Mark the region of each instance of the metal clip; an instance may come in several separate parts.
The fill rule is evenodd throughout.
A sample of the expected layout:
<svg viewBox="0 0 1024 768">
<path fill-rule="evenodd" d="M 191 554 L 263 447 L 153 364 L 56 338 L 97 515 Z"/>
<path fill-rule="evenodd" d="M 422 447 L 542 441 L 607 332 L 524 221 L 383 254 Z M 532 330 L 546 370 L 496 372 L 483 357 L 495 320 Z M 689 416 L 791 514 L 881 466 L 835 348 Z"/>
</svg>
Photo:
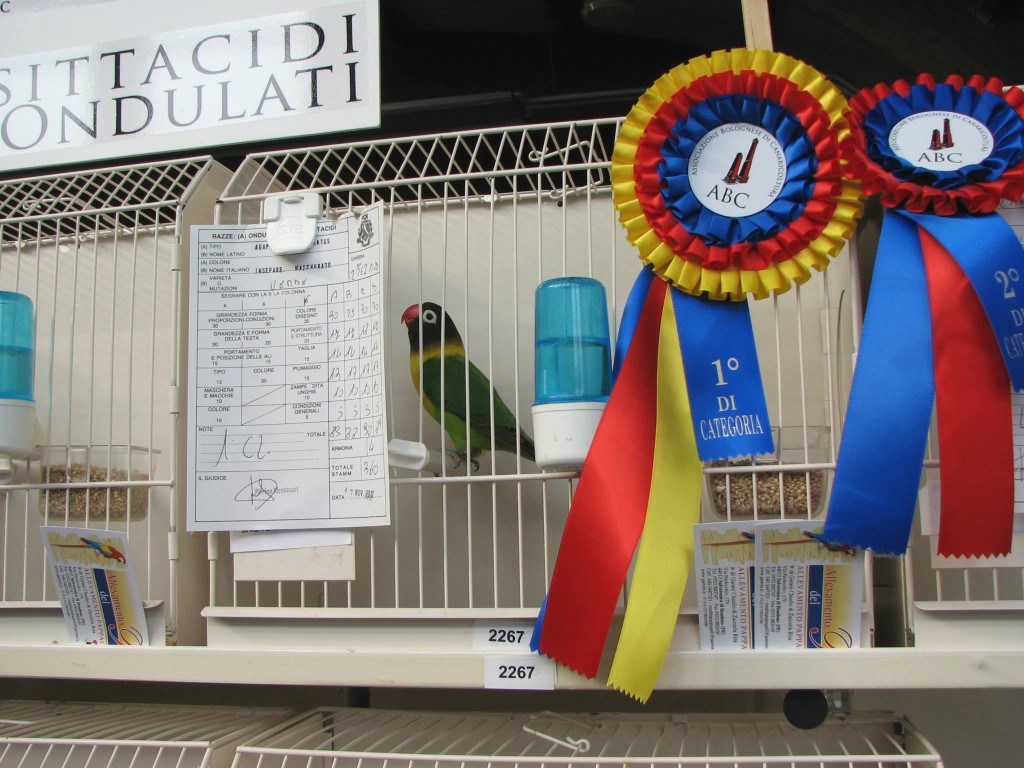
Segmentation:
<svg viewBox="0 0 1024 768">
<path fill-rule="evenodd" d="M 302 193 L 268 197 L 263 204 L 263 217 L 267 225 L 267 242 L 272 252 L 277 255 L 297 254 L 308 250 L 315 240 L 317 220 L 324 214 L 324 201 L 317 193 Z"/>
<path fill-rule="evenodd" d="M 531 727 L 527 724 L 523 724 L 522 731 L 552 743 L 569 749 L 578 754 L 584 754 L 588 752 L 591 746 L 589 740 L 585 738 L 574 739 L 568 736 L 563 739 L 546 734 Z M 593 727 L 582 721 L 571 718 L 564 715 L 549 711 L 543 711 L 532 717 L 528 722 L 532 722 L 538 718 L 543 716 L 563 721 L 575 726 L 593 731 Z"/>
</svg>

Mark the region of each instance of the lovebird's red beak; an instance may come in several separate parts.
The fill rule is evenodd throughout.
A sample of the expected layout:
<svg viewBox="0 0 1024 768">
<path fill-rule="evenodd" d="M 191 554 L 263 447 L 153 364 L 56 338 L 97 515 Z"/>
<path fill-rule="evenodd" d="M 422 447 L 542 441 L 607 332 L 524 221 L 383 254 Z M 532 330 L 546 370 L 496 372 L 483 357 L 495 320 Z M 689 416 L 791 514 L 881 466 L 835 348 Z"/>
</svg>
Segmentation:
<svg viewBox="0 0 1024 768">
<path fill-rule="evenodd" d="M 412 305 L 406 309 L 401 318 L 401 322 L 405 325 L 415 322 L 419 316 L 419 305 Z"/>
</svg>

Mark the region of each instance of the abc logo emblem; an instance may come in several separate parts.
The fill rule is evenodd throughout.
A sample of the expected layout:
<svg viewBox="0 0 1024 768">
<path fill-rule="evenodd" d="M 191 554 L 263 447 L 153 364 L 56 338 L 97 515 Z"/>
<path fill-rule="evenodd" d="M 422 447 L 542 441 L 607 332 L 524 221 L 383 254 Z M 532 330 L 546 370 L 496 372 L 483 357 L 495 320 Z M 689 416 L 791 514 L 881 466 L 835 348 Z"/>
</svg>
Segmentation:
<svg viewBox="0 0 1024 768">
<path fill-rule="evenodd" d="M 991 153 L 993 146 L 993 136 L 986 126 L 968 115 L 945 111 L 929 111 L 915 114 L 903 119 L 892 128 L 888 142 L 891 150 L 899 157 L 914 166 L 933 171 L 956 171 L 961 168 L 983 162 Z"/>
<path fill-rule="evenodd" d="M 708 132 L 696 145 L 689 159 L 688 174 L 691 190 L 705 208 L 717 214 L 731 218 L 740 218 L 758 213 L 773 203 L 785 182 L 787 169 L 785 156 L 779 143 L 773 135 L 759 126 L 746 123 L 734 123 L 720 126 Z"/>
</svg>

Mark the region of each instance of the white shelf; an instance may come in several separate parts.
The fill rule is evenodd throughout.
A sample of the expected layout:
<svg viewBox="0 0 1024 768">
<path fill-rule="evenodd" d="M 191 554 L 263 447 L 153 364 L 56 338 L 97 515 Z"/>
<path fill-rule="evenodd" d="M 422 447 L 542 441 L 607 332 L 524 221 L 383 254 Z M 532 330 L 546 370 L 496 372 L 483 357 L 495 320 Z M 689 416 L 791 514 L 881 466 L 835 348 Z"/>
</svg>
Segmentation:
<svg viewBox="0 0 1024 768">
<path fill-rule="evenodd" d="M 293 650 L 192 647 L 132 648 L 53 646 L 5 646 L 0 649 L 0 677 L 58 678 L 197 683 L 347 686 L 412 686 L 446 688 L 482 688 L 484 680 L 484 653 L 436 650 L 427 652 L 412 650 Z M 1024 652 L 1017 650 L 985 650 L 862 649 L 826 652 L 804 651 L 755 651 L 730 654 L 707 652 L 669 653 L 658 688 L 680 690 L 787 690 L 794 687 L 817 689 L 903 689 L 1024 688 Z M 603 685 L 560 668 L 556 685 L 561 689 L 603 689 Z"/>
</svg>

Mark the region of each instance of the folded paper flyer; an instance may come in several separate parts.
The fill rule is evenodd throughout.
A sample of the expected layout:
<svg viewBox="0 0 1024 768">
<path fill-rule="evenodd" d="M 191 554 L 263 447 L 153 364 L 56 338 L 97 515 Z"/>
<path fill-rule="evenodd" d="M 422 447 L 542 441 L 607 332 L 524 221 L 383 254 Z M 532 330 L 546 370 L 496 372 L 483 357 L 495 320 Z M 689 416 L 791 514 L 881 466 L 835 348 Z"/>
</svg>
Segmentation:
<svg viewBox="0 0 1024 768">
<path fill-rule="evenodd" d="M 694 525 L 695 545 L 694 557 L 700 632 L 700 648 L 709 650 L 744 650 L 754 647 L 752 614 L 753 606 L 755 548 L 753 522 L 726 522 Z"/>
<path fill-rule="evenodd" d="M 755 560 L 757 586 L 755 602 L 755 645 L 759 648 L 811 648 L 824 649 L 861 647 L 861 619 L 864 584 L 864 551 L 827 544 L 822 538 L 823 522 L 800 520 L 785 520 L 756 524 L 754 530 Z"/>
<path fill-rule="evenodd" d="M 95 645 L 149 645 L 149 638 L 143 607 L 129 554 L 128 538 L 123 532 L 80 528 L 41 527 L 51 572 L 62 608 L 69 641 Z"/>
</svg>

